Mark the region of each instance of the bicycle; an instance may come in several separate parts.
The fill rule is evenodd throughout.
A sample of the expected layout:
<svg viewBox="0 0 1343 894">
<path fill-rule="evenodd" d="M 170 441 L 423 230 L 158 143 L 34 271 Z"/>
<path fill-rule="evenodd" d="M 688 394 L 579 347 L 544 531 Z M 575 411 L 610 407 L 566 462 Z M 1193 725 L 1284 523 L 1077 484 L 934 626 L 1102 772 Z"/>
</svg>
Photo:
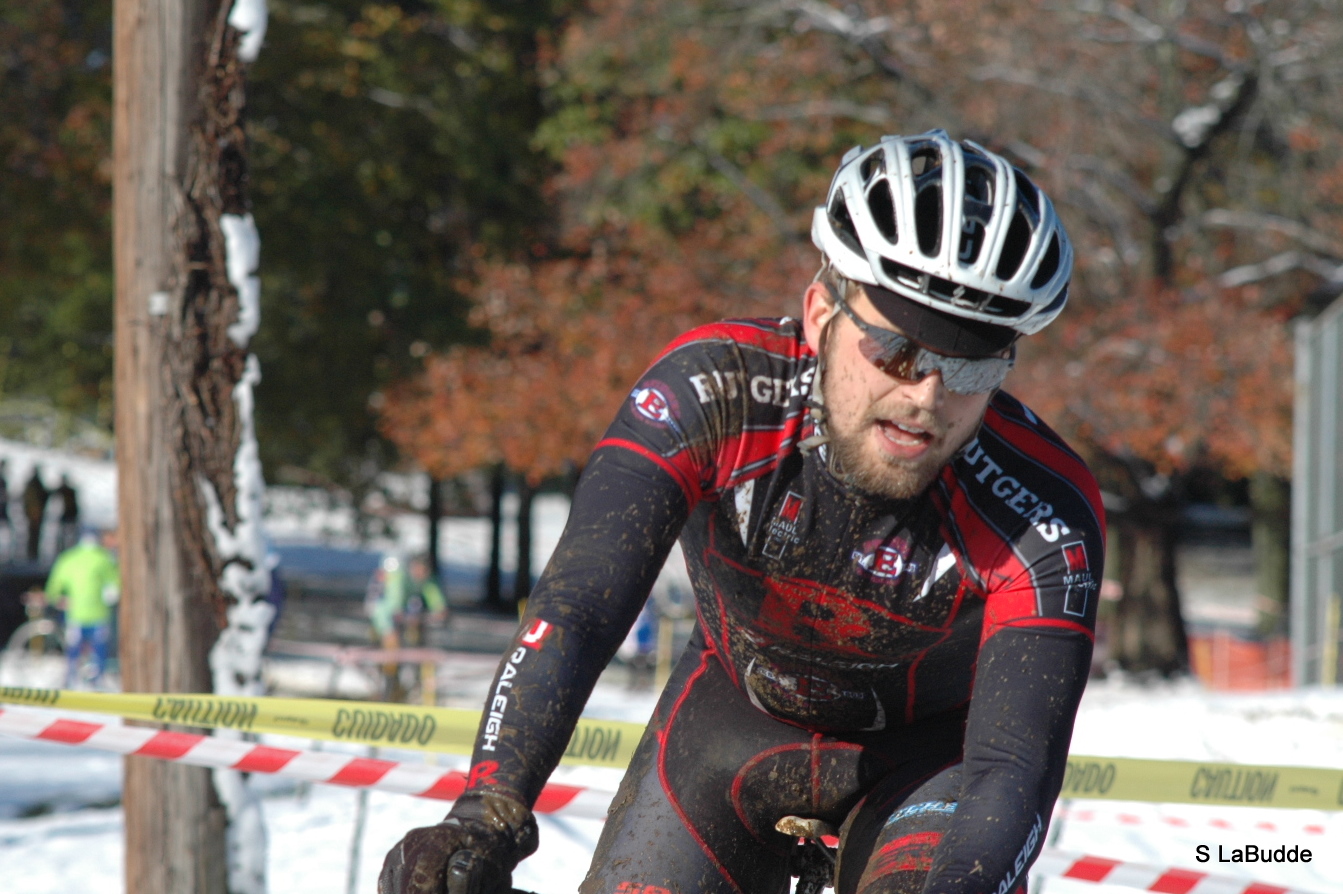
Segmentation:
<svg viewBox="0 0 1343 894">
<path fill-rule="evenodd" d="M 63 629 L 58 621 L 47 617 L 37 617 L 23 623 L 12 633 L 0 657 L 0 664 L 3 668 L 0 679 L 11 685 L 59 685 L 64 680 L 66 667 Z"/>
<path fill-rule="evenodd" d="M 798 880 L 792 894 L 820 894 L 827 887 L 831 886 L 837 859 L 837 846 L 828 842 L 837 841 L 837 831 L 823 820 L 790 815 L 782 818 L 776 823 L 776 830 L 797 839 L 796 847 L 789 856 L 789 874 Z M 510 894 L 536 894 L 522 889 L 512 888 Z"/>
</svg>

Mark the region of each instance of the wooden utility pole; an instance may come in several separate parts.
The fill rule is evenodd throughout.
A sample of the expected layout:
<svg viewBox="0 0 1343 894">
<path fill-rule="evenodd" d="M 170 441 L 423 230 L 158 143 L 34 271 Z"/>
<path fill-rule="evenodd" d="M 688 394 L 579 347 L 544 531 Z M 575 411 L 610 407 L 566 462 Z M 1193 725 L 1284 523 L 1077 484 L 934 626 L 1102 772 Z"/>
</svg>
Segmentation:
<svg viewBox="0 0 1343 894">
<path fill-rule="evenodd" d="M 123 589 L 120 641 L 123 688 L 143 692 L 209 692 L 213 689 L 208 657 L 222 627 L 227 603 L 218 589 L 220 559 L 206 529 L 203 482 L 214 484 L 227 513 L 232 486 L 231 450 L 236 448 L 238 426 L 230 394 L 242 371 L 246 355 L 222 333 L 237 316 L 237 295 L 228 287 L 218 216 L 241 205 L 241 86 L 236 70 L 236 34 L 224 22 L 229 10 L 218 0 L 114 0 L 114 109 L 115 419 L 119 484 L 118 511 Z M 228 889 L 226 815 L 209 770 L 132 756 L 125 765 L 126 890 L 140 894 L 224 894 Z"/>
</svg>

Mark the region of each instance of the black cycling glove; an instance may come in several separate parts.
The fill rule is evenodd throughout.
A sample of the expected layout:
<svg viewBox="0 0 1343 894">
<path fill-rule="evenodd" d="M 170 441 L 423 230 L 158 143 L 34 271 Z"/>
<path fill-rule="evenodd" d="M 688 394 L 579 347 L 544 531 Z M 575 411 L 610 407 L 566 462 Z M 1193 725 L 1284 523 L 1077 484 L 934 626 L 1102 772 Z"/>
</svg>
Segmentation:
<svg viewBox="0 0 1343 894">
<path fill-rule="evenodd" d="M 412 830 L 387 854 L 378 882 L 378 894 L 510 894 L 511 874 L 518 862 L 535 852 L 537 845 L 537 827 L 532 812 L 521 803 L 506 795 L 495 793 L 471 793 L 459 799 L 442 823 Z"/>
</svg>

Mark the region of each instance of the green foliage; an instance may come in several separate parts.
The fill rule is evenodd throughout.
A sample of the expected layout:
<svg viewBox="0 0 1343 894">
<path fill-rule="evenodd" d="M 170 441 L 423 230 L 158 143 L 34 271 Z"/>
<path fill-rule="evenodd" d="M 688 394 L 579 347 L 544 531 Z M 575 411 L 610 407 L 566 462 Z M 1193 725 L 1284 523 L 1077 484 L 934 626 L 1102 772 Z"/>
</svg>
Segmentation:
<svg viewBox="0 0 1343 894">
<path fill-rule="evenodd" d="M 538 144 L 566 168 L 559 181 L 571 222 L 589 225 L 635 220 L 674 234 L 686 234 L 708 222 L 723 220 L 730 226 L 745 213 L 762 213 L 775 233 L 786 241 L 805 241 L 816 196 L 824 191 L 832 161 L 852 144 L 872 138 L 873 128 L 833 109 L 860 107 L 882 92 L 881 78 L 867 69 L 850 78 L 838 77 L 833 41 L 796 27 L 784 8 L 726 0 L 680 0 L 633 3 L 610 0 L 593 3 L 567 26 L 549 82 L 550 113 L 538 132 Z M 839 79 L 843 103 L 829 102 Z"/>
<path fill-rule="evenodd" d="M 428 350 L 475 337 L 465 322 L 464 274 L 477 254 L 508 254 L 524 249 L 541 224 L 539 190 L 545 167 L 529 143 L 541 110 L 535 74 L 539 40 L 550 23 L 551 3 L 540 0 L 407 0 L 396 2 L 271 0 L 266 44 L 248 74 L 250 196 L 262 239 L 262 327 L 252 345 L 262 359 L 263 380 L 258 403 L 259 438 L 269 472 L 295 467 L 344 484 L 367 478 L 391 459 L 372 422 L 381 387 L 416 367 Z M 36 397 L 110 426 L 113 314 L 111 235 L 111 0 L 0 0 L 0 384 L 0 397 Z"/>
<path fill-rule="evenodd" d="M 254 343 L 264 369 L 258 404 L 259 437 L 268 469 L 296 466 L 334 480 L 351 482 L 382 466 L 384 449 L 372 423 L 382 387 L 415 367 L 428 350 L 471 339 L 462 279 L 475 254 L 516 252 L 537 228 L 542 164 L 528 146 L 541 109 L 534 74 L 538 35 L 547 22 L 548 3 L 538 2 L 491 3 L 474 0 L 369 3 L 347 0 L 316 3 L 272 1 L 266 45 L 249 75 L 250 192 L 262 242 L 263 326 Z"/>
<path fill-rule="evenodd" d="M 78 3 L 73 0 L 0 0 L 0 397 L 32 396 L 108 425 L 111 418 L 110 396 L 112 323 L 110 144 L 111 140 L 111 2 Z"/>
</svg>

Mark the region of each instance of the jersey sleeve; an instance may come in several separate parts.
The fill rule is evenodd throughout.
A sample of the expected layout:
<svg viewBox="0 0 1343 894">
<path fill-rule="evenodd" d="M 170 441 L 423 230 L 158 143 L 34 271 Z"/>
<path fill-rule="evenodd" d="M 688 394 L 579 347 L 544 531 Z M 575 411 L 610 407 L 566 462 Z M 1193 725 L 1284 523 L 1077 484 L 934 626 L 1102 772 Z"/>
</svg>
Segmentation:
<svg viewBox="0 0 1343 894">
<path fill-rule="evenodd" d="M 1104 518 L 1098 486 L 1081 460 L 1020 403 L 1003 395 L 995 399 L 979 437 L 962 453 L 941 489 L 952 518 L 965 573 L 985 599 L 985 611 L 965 739 L 961 797 L 926 884 L 924 894 L 1003 894 L 1014 893 L 1041 849 L 1052 808 L 1062 785 L 1074 720 L 1090 670 L 1101 571 L 1104 563 Z"/>
<path fill-rule="evenodd" d="M 963 786 L 951 825 L 941 841 L 923 894 L 1014 894 L 1043 846 L 1053 805 L 1061 789 L 1075 715 L 1086 682 L 1092 649 L 1091 640 L 1079 632 L 1048 627 L 1011 628 L 994 635 L 983 647 L 967 726 L 962 771 Z"/>
<path fill-rule="evenodd" d="M 732 433 L 739 430 L 739 348 L 720 327 L 706 327 L 678 340 L 662 354 L 633 387 L 582 474 L 561 539 L 533 591 L 520 627 L 494 678 L 476 742 L 467 790 L 490 786 L 532 805 L 566 748 L 580 714 L 598 678 L 633 625 L 670 550 L 695 505 L 722 487 L 716 470 L 725 450 L 732 450 Z"/>
</svg>

